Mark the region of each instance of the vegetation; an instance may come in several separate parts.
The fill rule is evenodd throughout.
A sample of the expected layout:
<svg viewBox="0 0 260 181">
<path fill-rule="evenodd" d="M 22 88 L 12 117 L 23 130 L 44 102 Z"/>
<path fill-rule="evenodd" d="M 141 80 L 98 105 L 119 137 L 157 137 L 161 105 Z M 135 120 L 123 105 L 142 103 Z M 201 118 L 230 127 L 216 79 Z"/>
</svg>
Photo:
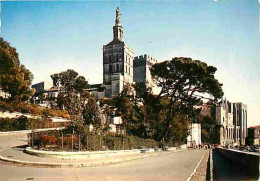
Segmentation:
<svg viewBox="0 0 260 181">
<path fill-rule="evenodd" d="M 84 121 L 84 125 L 92 125 L 94 129 L 93 131 L 100 134 L 104 134 L 110 129 L 109 126 L 110 122 L 106 120 L 108 120 L 108 116 L 111 114 L 110 107 L 106 105 L 103 105 L 101 110 L 101 105 L 99 105 L 94 97 L 89 97 L 86 104 L 84 105 L 83 114 Z"/>
<path fill-rule="evenodd" d="M 35 90 L 30 88 L 31 83 L 33 79 L 33 76 L 29 70 L 25 68 L 25 66 L 20 64 L 19 58 L 15 48 L 11 47 L 8 42 L 4 41 L 1 37 L 0 39 L 0 83 L 2 90 L 11 95 L 5 100 L 9 101 L 13 101 L 17 102 L 24 101 L 28 100 L 35 92 Z"/>
<path fill-rule="evenodd" d="M 123 123 L 123 129 L 126 129 L 127 134 L 137 136 L 143 138 L 148 138 L 160 141 L 168 141 L 179 143 L 185 142 L 189 132 L 189 123 L 198 121 L 199 117 L 200 109 L 195 109 L 195 106 L 201 106 L 203 97 L 212 97 L 208 104 L 214 104 L 218 99 L 222 97 L 223 93 L 220 83 L 215 79 L 214 74 L 216 72 L 216 68 L 212 66 L 208 66 L 206 63 L 188 58 L 175 58 L 172 60 L 156 64 L 151 68 L 151 72 L 156 81 L 157 85 L 161 88 L 159 95 L 153 95 L 151 88 L 149 88 L 143 83 L 136 83 L 134 86 L 135 94 L 129 85 L 124 87 L 123 91 L 118 95 L 113 97 L 109 104 L 115 107 L 117 111 L 116 114 L 122 117 Z M 209 122 L 204 121 L 202 134 L 206 141 L 210 138 L 207 138 Z M 211 137 L 214 133 L 211 128 L 209 137 Z"/>
<path fill-rule="evenodd" d="M 202 104 L 202 98 L 209 96 L 213 97 L 211 102 L 215 102 L 223 96 L 222 86 L 214 76 L 217 69 L 213 66 L 209 66 L 205 63 L 197 60 L 193 60 L 190 58 L 185 58 L 182 57 L 178 58 L 174 58 L 170 61 L 165 61 L 161 63 L 155 64 L 151 69 L 151 74 L 155 79 L 157 84 L 161 89 L 160 93 L 157 95 L 157 99 L 161 100 L 166 98 L 168 102 L 164 105 L 168 108 L 165 109 L 166 113 L 164 117 L 161 117 L 162 132 L 161 137 L 167 140 L 174 138 L 175 134 L 171 134 L 173 128 L 174 128 L 179 124 L 180 119 L 184 124 L 184 115 L 187 115 L 187 118 L 194 120 L 199 113 L 198 110 L 194 110 L 194 106 L 198 106 Z M 184 127 L 185 131 L 188 129 Z"/>
<path fill-rule="evenodd" d="M 219 136 L 216 131 L 217 131 L 217 125 L 214 119 L 211 118 L 213 117 L 208 116 L 204 116 L 203 118 L 202 116 L 201 127 L 201 134 L 202 142 L 209 143 L 216 143 L 218 142 L 218 138 Z"/>
<path fill-rule="evenodd" d="M 62 150 L 66 150 L 71 151 L 73 146 L 73 150 L 87 150 L 91 151 L 106 150 L 120 150 L 139 149 L 143 147 L 152 148 L 159 147 L 159 143 L 151 139 L 146 139 L 140 138 L 136 136 L 121 135 L 111 134 L 104 135 L 96 134 L 93 132 L 91 133 L 87 131 L 81 136 L 75 134 L 73 135 L 63 130 L 63 138 L 62 135 L 62 131 L 48 131 L 40 134 L 35 132 L 33 136 L 34 140 L 34 148 L 45 149 Z M 30 139 L 29 143 L 33 142 Z"/>
<path fill-rule="evenodd" d="M 36 116 L 43 116 L 43 115 L 51 117 L 59 117 L 68 118 L 69 120 L 69 115 L 67 111 L 65 110 L 58 110 L 42 107 L 36 104 L 32 104 L 24 102 L 19 103 L 11 102 L 5 102 L 0 100 L 0 112 L 6 112 L 4 111 L 14 112 L 18 112 L 30 114 Z"/>
<path fill-rule="evenodd" d="M 85 92 L 84 88 L 85 89 L 89 86 L 88 83 L 83 76 L 79 76 L 78 73 L 73 70 L 69 69 L 68 70 L 60 73 L 51 75 L 51 79 L 52 78 L 54 83 L 58 86 L 59 90 L 58 95 L 59 93 L 59 98 L 60 108 L 65 108 L 68 112 L 70 116 L 71 123 L 75 129 L 78 135 L 79 134 L 83 134 L 83 125 L 84 121 L 83 116 L 84 107 L 87 102 L 89 95 Z"/>
<path fill-rule="evenodd" d="M 44 118 L 38 119 L 28 118 L 24 116 L 21 116 L 17 118 L 0 118 L 0 131 L 14 131 L 32 129 L 51 128 L 56 128 L 65 126 L 69 123 L 53 123 L 51 119 L 47 118 L 42 119 Z"/>
<path fill-rule="evenodd" d="M 9 98 L 0 98 L 0 111 L 15 111 L 40 116 L 38 120 L 24 118 L 12 119 L 0 119 L 0 130 L 12 130 L 41 128 L 50 125 L 49 116 L 58 116 L 70 118 L 72 124 L 64 131 L 70 134 L 76 135 L 75 139 L 85 150 L 108 149 L 135 148 L 152 144 L 153 146 L 158 145 L 156 142 L 172 142 L 181 143 L 185 141 L 189 132 L 188 125 L 192 122 L 202 120 L 202 137 L 203 141 L 212 143 L 216 140 L 214 128 L 216 127 L 214 119 L 207 117 L 200 118 L 199 114 L 200 110 L 194 107 L 200 106 L 205 97 L 210 98 L 209 104 L 215 104 L 223 95 L 222 86 L 215 77 L 216 68 L 198 60 L 194 60 L 181 57 L 155 64 L 151 69 L 151 73 L 161 92 L 157 95 L 153 94 L 152 90 L 143 83 L 137 83 L 133 85 L 126 85 L 121 93 L 111 98 L 105 98 L 99 101 L 99 102 L 87 92 L 85 90 L 89 85 L 85 78 L 79 75 L 76 71 L 69 69 L 65 71 L 51 75 L 54 83 L 58 88 L 58 98 L 57 103 L 60 110 L 54 110 L 23 102 L 27 100 L 35 93 L 30 87 L 33 77 L 30 71 L 20 64 L 19 58 L 15 48 L 11 47 L 7 42 L 0 38 L 0 83 L 2 90 L 10 95 Z M 121 116 L 123 124 L 119 125 L 124 135 L 111 135 L 108 133 L 109 127 L 109 123 L 106 119 L 110 116 Z M 60 135 L 43 135 L 38 138 L 38 146 L 43 145 L 44 147 L 49 143 L 59 146 Z M 92 125 L 94 128 L 91 134 L 85 125 Z M 40 92 L 38 96 L 42 99 L 49 99 Z M 99 148 L 95 148 L 96 142 L 99 142 Z"/>
</svg>

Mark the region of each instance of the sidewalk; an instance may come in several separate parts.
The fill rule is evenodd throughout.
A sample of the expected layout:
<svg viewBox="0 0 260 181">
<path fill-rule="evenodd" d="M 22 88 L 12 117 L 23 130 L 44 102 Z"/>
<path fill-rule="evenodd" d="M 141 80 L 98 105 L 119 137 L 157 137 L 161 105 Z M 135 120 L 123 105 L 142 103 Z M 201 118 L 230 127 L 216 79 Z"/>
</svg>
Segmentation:
<svg viewBox="0 0 260 181">
<path fill-rule="evenodd" d="M 90 167 L 106 165 L 112 164 L 134 160 L 141 159 L 154 156 L 158 156 L 182 151 L 184 150 L 178 150 L 163 152 L 162 152 L 140 153 L 128 155 L 121 155 L 111 156 L 99 158 L 94 158 L 96 159 L 91 158 L 76 160 L 65 160 L 52 158 L 42 157 L 35 156 L 24 153 L 23 150 L 25 148 L 7 148 L 9 149 L 0 150 L 0 160 L 1 160 L 13 163 L 20 164 L 28 166 L 45 167 Z"/>
</svg>

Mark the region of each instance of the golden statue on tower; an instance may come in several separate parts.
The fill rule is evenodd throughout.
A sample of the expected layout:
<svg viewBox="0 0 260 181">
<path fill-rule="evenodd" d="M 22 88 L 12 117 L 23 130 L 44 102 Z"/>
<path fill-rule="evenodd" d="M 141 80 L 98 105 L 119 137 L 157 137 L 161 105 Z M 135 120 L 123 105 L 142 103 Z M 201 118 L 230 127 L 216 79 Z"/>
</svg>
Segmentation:
<svg viewBox="0 0 260 181">
<path fill-rule="evenodd" d="M 115 22 L 116 24 L 120 24 L 120 16 L 121 14 L 118 7 L 116 9 L 116 18 Z"/>
</svg>

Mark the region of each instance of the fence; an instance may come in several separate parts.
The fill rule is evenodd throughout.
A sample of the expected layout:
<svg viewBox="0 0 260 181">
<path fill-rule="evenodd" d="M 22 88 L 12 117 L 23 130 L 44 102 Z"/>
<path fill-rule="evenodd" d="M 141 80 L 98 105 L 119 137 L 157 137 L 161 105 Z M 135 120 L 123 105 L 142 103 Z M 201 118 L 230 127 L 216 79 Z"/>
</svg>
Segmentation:
<svg viewBox="0 0 260 181">
<path fill-rule="evenodd" d="M 34 132 L 28 134 L 28 145 L 36 149 L 56 150 L 73 151 L 82 151 L 86 150 L 90 151 L 107 150 L 125 150 L 143 148 L 141 147 L 154 148 L 159 147 L 160 143 L 154 140 L 150 139 L 145 139 L 134 136 L 110 135 L 100 135 L 92 133 L 84 134 L 86 135 L 81 136 L 71 133 L 66 133 L 61 130 L 54 130 L 56 131 Z"/>
</svg>

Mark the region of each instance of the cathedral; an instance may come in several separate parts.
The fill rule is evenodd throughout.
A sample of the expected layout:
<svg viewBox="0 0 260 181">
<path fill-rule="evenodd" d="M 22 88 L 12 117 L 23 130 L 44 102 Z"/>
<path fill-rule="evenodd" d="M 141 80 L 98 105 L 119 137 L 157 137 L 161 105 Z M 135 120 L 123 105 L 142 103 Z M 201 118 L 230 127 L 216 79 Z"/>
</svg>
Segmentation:
<svg viewBox="0 0 260 181">
<path fill-rule="evenodd" d="M 124 85 L 129 84 L 131 85 L 135 82 L 145 82 L 149 86 L 153 88 L 157 86 L 153 81 L 150 72 L 150 68 L 153 64 L 157 63 L 157 60 L 146 54 L 141 56 L 134 57 L 134 53 L 132 49 L 124 42 L 123 37 L 124 33 L 124 29 L 120 21 L 120 12 L 118 6 L 116 10 L 116 15 L 115 24 L 113 27 L 113 40 L 107 44 L 103 46 L 103 84 L 95 84 L 90 86 L 89 90 L 94 94 L 96 98 L 107 97 L 111 97 L 118 94 L 122 91 Z"/>
</svg>

